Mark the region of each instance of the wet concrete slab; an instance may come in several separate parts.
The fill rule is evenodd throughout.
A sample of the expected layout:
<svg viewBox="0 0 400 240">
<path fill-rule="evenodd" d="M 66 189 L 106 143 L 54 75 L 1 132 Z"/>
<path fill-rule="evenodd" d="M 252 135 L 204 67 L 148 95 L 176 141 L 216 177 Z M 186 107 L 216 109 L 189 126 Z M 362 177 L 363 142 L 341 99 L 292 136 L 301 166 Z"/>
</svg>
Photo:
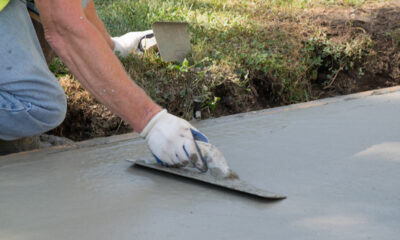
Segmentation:
<svg viewBox="0 0 400 240">
<path fill-rule="evenodd" d="M 400 232 L 400 88 L 387 89 L 296 105 L 203 121 L 195 123 L 225 155 L 231 166 L 243 179 L 259 187 L 287 195 L 287 200 L 271 202 L 262 201 L 203 185 L 134 168 L 126 159 L 147 157 L 149 153 L 144 142 L 139 139 L 99 142 L 12 155 L 0 158 L 0 239 L 14 240 L 27 239 L 135 239 L 294 239 L 375 239 L 398 240 Z"/>
</svg>

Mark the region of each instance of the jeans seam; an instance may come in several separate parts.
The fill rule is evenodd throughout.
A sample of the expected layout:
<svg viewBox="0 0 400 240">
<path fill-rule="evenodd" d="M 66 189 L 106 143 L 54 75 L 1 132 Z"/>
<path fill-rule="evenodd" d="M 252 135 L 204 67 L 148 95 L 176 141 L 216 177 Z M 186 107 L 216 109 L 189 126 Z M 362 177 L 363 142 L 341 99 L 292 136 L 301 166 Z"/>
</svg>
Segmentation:
<svg viewBox="0 0 400 240">
<path fill-rule="evenodd" d="M 11 102 L 11 104 L 9 103 L 0 103 L 0 110 L 8 111 L 11 112 L 15 112 L 15 113 L 19 112 L 24 111 L 28 112 L 31 111 L 32 107 L 32 103 L 27 101 L 20 100 L 16 100 L 20 103 L 21 103 L 22 107 L 21 107 L 14 109 L 11 107 L 9 107 L 16 103 Z M 0 89 L 0 91 L 6 92 L 12 96 L 13 98 L 17 99 L 15 95 L 7 91 Z"/>
<path fill-rule="evenodd" d="M 4 107 L 4 105 L 10 106 L 7 104 L 1 104 L 0 106 L 0 110 L 2 110 L 15 113 L 19 112 L 24 111 L 28 112 L 31 111 L 32 107 L 32 103 L 28 102 L 26 102 L 24 106 L 19 108 L 15 109 L 8 107 Z"/>
</svg>

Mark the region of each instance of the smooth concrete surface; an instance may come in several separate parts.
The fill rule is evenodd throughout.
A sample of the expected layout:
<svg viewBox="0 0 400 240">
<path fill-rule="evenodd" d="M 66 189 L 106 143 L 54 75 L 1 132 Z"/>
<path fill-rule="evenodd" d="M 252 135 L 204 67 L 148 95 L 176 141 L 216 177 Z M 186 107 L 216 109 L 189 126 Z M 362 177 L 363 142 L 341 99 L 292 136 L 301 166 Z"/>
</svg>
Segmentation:
<svg viewBox="0 0 400 240">
<path fill-rule="evenodd" d="M 274 202 L 261 201 L 202 185 L 134 168 L 124 159 L 146 157 L 149 153 L 142 139 L 128 140 L 70 148 L 59 148 L 0 157 L 0 240 L 41 239 L 90 239 L 190 239 L 194 240 L 215 239 L 223 240 L 242 239 L 292 239 L 301 240 L 374 239 L 397 240 L 400 236 L 400 88 L 388 89 L 261 111 L 202 121 L 196 124 L 224 154 L 231 166 L 244 180 L 257 186 L 289 196 L 286 200 Z"/>
</svg>

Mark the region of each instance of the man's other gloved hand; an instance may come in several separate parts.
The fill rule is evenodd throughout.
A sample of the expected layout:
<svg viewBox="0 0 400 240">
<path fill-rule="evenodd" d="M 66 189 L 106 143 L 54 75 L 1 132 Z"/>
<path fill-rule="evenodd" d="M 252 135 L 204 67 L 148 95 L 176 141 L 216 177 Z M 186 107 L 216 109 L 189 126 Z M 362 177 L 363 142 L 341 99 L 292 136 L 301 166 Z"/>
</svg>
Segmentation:
<svg viewBox="0 0 400 240">
<path fill-rule="evenodd" d="M 153 30 L 146 30 L 148 31 L 136 32 L 130 32 L 123 35 L 119 37 L 113 37 L 111 38 L 113 41 L 115 45 L 114 49 L 114 53 L 119 54 L 119 56 L 123 57 L 127 57 L 128 55 L 133 53 L 141 55 L 143 52 L 143 46 L 141 46 L 141 42 L 142 40 L 148 38 L 146 39 L 154 38 Z"/>
<path fill-rule="evenodd" d="M 185 120 L 170 114 L 165 110 L 163 110 L 156 114 L 149 122 L 140 134 L 141 136 L 145 138 L 154 156 L 158 162 L 166 166 L 173 167 L 180 167 L 188 165 L 199 168 L 203 168 L 204 166 L 197 149 L 194 140 L 208 142 L 207 137 L 201 133 L 188 122 Z"/>
</svg>

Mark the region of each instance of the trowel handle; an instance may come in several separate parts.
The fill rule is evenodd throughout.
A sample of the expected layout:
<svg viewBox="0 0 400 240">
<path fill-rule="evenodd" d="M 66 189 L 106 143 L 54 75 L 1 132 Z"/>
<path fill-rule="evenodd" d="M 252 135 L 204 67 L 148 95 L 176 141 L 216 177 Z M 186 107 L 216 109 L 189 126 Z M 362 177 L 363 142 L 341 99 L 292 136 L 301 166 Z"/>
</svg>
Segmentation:
<svg viewBox="0 0 400 240">
<path fill-rule="evenodd" d="M 208 171 L 208 165 L 206 160 L 202 154 L 200 148 L 197 143 L 197 141 L 207 142 L 208 144 L 208 140 L 207 137 L 198 131 L 194 129 L 191 129 L 191 130 L 196 148 L 201 161 L 202 161 L 203 165 L 203 167 L 202 168 L 197 166 L 195 162 L 193 162 L 189 157 L 189 159 L 195 168 L 199 170 L 200 172 L 204 172 L 203 173 Z"/>
</svg>

